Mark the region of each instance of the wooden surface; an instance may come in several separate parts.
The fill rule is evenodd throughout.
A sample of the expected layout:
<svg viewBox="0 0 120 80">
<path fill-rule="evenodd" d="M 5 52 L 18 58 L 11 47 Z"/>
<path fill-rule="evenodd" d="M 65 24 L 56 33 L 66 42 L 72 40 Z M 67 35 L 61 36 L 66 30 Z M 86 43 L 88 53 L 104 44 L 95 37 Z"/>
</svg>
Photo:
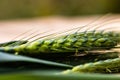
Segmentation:
<svg viewBox="0 0 120 80">
<path fill-rule="evenodd" d="M 40 34 L 41 36 L 44 35 L 49 34 L 55 32 L 63 31 L 64 30 L 73 28 L 77 27 L 84 26 L 86 25 L 92 28 L 89 29 L 96 27 L 95 26 L 101 25 L 100 28 L 101 29 L 103 29 L 107 27 L 110 28 L 110 26 L 113 30 L 119 31 L 120 30 L 119 26 L 120 28 L 120 16 L 118 15 L 116 15 L 112 16 L 114 15 L 106 17 L 95 16 L 91 16 L 77 17 L 66 17 L 56 16 L 48 17 L 36 18 L 28 19 L 12 20 L 8 20 L 0 21 L 0 42 L 4 42 L 16 39 L 22 39 L 24 37 L 29 38 L 29 37 L 34 35 L 40 33 L 42 33 L 42 34 L 42 35 Z M 23 32 L 28 32 L 24 34 L 19 36 L 20 37 L 14 38 L 18 35 L 22 33 L 25 33 Z M 86 24 L 90 24 L 88 25 Z M 110 30 L 112 29 L 108 29 Z M 44 34 L 43 33 L 44 32 L 45 32 Z"/>
</svg>

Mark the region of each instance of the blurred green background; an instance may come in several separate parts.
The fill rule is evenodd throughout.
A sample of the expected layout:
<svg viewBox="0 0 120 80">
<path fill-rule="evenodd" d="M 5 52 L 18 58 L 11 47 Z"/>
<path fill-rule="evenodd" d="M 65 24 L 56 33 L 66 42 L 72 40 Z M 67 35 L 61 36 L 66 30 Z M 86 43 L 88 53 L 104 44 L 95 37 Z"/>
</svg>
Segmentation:
<svg viewBox="0 0 120 80">
<path fill-rule="evenodd" d="M 24 18 L 39 17 L 44 16 L 59 15 L 66 16 L 73 16 L 90 15 L 100 14 L 113 13 L 120 13 L 120 0 L 0 0 L 0 19 L 7 19 Z"/>
</svg>

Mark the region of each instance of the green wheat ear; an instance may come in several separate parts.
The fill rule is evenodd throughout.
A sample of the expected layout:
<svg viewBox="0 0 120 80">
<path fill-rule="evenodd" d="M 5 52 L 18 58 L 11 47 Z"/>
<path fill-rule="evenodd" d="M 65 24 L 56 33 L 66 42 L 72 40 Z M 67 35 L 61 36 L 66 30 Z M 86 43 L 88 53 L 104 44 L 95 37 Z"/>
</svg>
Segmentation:
<svg viewBox="0 0 120 80">
<path fill-rule="evenodd" d="M 1 51 L 9 52 L 13 51 L 12 52 L 22 53 L 33 54 L 50 53 L 59 53 L 72 52 L 76 52 L 76 50 L 81 51 L 87 51 L 94 50 L 98 49 L 97 50 L 103 49 L 107 50 L 105 49 L 110 49 L 116 46 L 120 41 L 119 39 L 120 35 L 117 34 L 112 32 L 105 32 L 107 33 L 98 32 L 90 31 L 92 32 L 87 31 L 89 32 L 83 32 L 75 33 L 63 36 L 57 37 L 53 39 L 52 38 L 50 39 L 41 39 L 31 42 L 26 43 L 22 45 L 17 45 L 13 47 L 14 46 L 9 46 L 3 47 L 2 47 Z M 7 49 L 8 50 L 3 50 L 6 49 L 6 48 L 7 47 Z"/>
<path fill-rule="evenodd" d="M 83 73 L 116 73 L 120 72 L 120 58 L 117 58 L 113 59 L 109 59 L 101 61 L 95 62 L 91 63 L 93 62 L 89 63 L 88 63 L 81 65 L 79 65 L 72 68 L 74 69 L 66 71 L 64 73 L 74 72 Z"/>
<path fill-rule="evenodd" d="M 117 52 L 104 52 L 103 54 L 103 50 L 102 52 L 97 53 L 99 52 L 96 52 L 92 53 L 94 52 L 89 52 L 89 54 L 83 55 L 78 55 L 80 54 L 76 55 L 70 55 L 66 57 L 67 56 L 62 56 L 62 60 L 61 57 L 55 57 L 57 56 L 53 57 L 49 57 L 49 59 L 47 57 L 48 61 L 50 58 L 50 60 L 55 61 L 61 63 L 67 64 L 75 66 L 81 64 L 89 63 L 90 62 L 94 62 L 102 60 L 111 59 L 118 58 L 119 57 L 119 53 Z"/>
</svg>

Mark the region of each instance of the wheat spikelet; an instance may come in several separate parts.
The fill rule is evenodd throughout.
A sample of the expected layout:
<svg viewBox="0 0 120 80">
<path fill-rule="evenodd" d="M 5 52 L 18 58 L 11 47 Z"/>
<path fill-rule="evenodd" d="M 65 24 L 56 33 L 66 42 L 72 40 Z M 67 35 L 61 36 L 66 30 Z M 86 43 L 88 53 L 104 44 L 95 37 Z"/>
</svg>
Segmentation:
<svg viewBox="0 0 120 80">
<path fill-rule="evenodd" d="M 115 58 L 113 59 L 109 59 L 101 61 L 95 62 L 91 63 L 93 62 L 89 63 L 88 63 L 81 65 L 79 65 L 72 68 L 74 69 L 70 70 L 67 70 L 63 72 L 66 73 L 72 72 L 85 73 L 116 73 L 120 72 L 120 58 Z"/>
<path fill-rule="evenodd" d="M 25 53 L 27 50 L 27 53 L 34 53 L 32 54 L 37 53 L 51 53 L 68 52 L 74 52 L 77 50 L 75 49 L 82 51 L 96 50 L 96 49 L 100 50 L 101 49 L 110 49 L 114 47 L 118 44 L 119 40 L 119 38 L 116 38 L 120 36 L 116 34 L 111 32 L 102 33 L 100 32 L 88 32 L 84 33 L 80 32 L 81 33 L 76 33 L 60 37 L 52 39 L 44 39 L 40 40 L 42 39 L 33 42 L 24 44 L 19 46 L 9 47 L 10 46 L 4 47 L 2 47 L 1 50 L 2 52 L 2 50 L 8 52 L 13 51 L 11 52 Z"/>
</svg>

